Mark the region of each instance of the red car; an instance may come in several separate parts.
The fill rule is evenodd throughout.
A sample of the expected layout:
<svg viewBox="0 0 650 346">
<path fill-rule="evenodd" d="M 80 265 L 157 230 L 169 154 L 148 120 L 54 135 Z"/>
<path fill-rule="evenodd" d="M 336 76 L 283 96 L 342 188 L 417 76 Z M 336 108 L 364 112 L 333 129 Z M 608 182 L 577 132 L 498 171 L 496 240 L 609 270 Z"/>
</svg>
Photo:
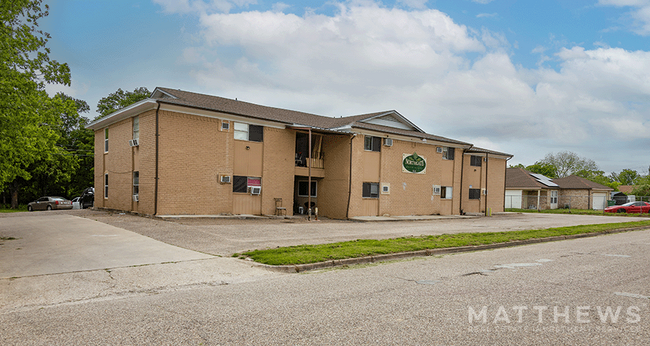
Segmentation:
<svg viewBox="0 0 650 346">
<path fill-rule="evenodd" d="M 646 202 L 636 201 L 638 202 L 631 202 L 620 205 L 612 206 L 605 208 L 604 212 L 617 213 L 650 213 L 650 204 Z"/>
</svg>

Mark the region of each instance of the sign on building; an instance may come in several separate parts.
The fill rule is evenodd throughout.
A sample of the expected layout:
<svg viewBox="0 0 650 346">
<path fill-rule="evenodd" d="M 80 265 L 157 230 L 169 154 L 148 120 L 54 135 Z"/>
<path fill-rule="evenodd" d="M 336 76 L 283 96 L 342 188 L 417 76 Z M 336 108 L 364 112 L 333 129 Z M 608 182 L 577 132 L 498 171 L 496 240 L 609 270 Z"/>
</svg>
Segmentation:
<svg viewBox="0 0 650 346">
<path fill-rule="evenodd" d="M 403 154 L 402 167 L 402 172 L 409 173 L 422 174 L 426 174 L 426 159 L 420 156 L 415 152 L 412 154 Z"/>
</svg>

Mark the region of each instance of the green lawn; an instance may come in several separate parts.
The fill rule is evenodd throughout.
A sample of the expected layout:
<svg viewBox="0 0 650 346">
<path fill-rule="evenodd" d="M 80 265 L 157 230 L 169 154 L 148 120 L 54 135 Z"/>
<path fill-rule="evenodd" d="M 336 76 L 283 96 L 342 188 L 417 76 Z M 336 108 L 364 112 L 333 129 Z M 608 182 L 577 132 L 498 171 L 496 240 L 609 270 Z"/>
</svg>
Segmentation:
<svg viewBox="0 0 650 346">
<path fill-rule="evenodd" d="M 26 212 L 27 210 L 27 205 L 18 205 L 20 206 L 16 209 L 11 209 L 7 207 L 3 206 L 0 206 L 0 213 L 5 213 L 22 212 Z"/>
<path fill-rule="evenodd" d="M 621 217 L 630 216 L 634 216 L 636 217 L 641 216 L 650 217 L 650 214 L 638 214 L 616 213 L 606 213 L 603 211 L 594 210 L 574 209 L 554 209 L 542 210 L 538 211 L 535 209 L 516 209 L 508 208 L 504 211 L 509 212 L 534 213 L 566 214 L 594 215 L 617 216 Z"/>
<path fill-rule="evenodd" d="M 434 236 L 408 237 L 380 240 L 359 239 L 359 240 L 317 245 L 304 245 L 262 250 L 249 251 L 241 254 L 234 254 L 233 257 L 250 258 L 259 263 L 274 265 L 304 264 L 374 255 L 404 252 L 431 249 L 500 243 L 520 240 L 546 238 L 555 236 L 594 233 L 626 228 L 646 226 L 650 228 L 650 220 L 648 221 L 632 222 L 612 224 L 587 225 L 536 230 L 501 232 L 447 234 Z"/>
</svg>

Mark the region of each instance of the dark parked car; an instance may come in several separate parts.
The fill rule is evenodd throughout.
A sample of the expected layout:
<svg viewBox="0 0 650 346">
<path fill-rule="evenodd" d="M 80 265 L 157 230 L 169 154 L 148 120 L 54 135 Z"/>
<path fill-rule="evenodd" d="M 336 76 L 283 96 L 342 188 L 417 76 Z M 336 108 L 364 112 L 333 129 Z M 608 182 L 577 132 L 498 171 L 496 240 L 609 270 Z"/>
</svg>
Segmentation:
<svg viewBox="0 0 650 346">
<path fill-rule="evenodd" d="M 28 204 L 28 211 L 41 210 L 66 209 L 72 209 L 73 206 L 71 201 L 62 197 L 54 196 L 44 196 L 35 201 Z"/>
<path fill-rule="evenodd" d="M 85 189 L 80 197 L 80 205 L 81 209 L 85 209 L 94 206 L 94 191 L 95 193 L 94 187 L 90 187 Z"/>
<path fill-rule="evenodd" d="M 650 213 L 650 204 L 646 202 L 638 201 L 636 202 L 631 202 L 620 205 L 608 207 L 604 210 L 605 212 L 618 213 Z"/>
</svg>

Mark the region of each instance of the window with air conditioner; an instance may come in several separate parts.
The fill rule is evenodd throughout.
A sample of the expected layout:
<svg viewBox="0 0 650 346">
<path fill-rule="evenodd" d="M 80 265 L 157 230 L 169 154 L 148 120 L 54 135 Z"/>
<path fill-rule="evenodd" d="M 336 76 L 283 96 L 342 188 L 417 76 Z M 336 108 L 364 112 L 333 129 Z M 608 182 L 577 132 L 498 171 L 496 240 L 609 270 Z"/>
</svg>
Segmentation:
<svg viewBox="0 0 650 346">
<path fill-rule="evenodd" d="M 245 193 L 260 194 L 261 190 L 261 178 L 259 177 L 235 176 L 234 175 L 232 180 L 233 186 L 233 192 L 240 193 Z"/>
</svg>

